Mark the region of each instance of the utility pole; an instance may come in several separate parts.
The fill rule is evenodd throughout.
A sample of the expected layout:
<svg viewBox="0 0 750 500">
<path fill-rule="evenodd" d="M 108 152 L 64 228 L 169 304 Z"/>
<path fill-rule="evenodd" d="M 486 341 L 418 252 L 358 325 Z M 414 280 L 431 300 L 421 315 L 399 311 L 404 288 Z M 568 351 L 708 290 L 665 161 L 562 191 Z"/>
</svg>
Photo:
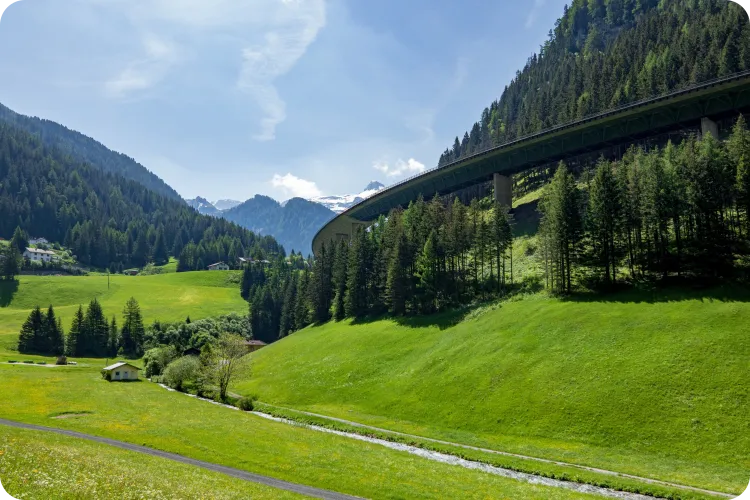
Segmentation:
<svg viewBox="0 0 750 500">
<path fill-rule="evenodd" d="M 108 291 L 110 288 L 110 274 L 108 271 Z"/>
</svg>

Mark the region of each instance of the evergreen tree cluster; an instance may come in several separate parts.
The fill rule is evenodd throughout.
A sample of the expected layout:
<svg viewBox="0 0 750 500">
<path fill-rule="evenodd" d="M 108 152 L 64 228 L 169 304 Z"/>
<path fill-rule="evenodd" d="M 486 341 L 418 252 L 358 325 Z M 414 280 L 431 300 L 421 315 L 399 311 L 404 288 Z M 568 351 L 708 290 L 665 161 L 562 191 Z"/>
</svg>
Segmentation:
<svg viewBox="0 0 750 500">
<path fill-rule="evenodd" d="M 421 197 L 406 209 L 395 209 L 387 217 L 381 217 L 369 230 L 361 230 L 349 241 L 331 242 L 324 244 L 309 270 L 297 271 L 280 259 L 267 269 L 252 265 L 245 269 L 242 282 L 242 294 L 250 303 L 250 321 L 254 338 L 270 342 L 314 323 L 390 313 L 394 315 L 427 314 L 470 302 L 478 298 L 487 298 L 503 294 L 512 279 L 512 235 L 508 209 L 487 200 L 475 201 L 467 208 L 456 199 L 451 205 L 436 195 L 429 203 Z"/>
<path fill-rule="evenodd" d="M 85 311 L 81 305 L 74 315 L 70 329 L 66 337 L 63 330 L 60 319 L 55 316 L 54 310 L 51 305 L 46 314 L 37 306 L 30 314 L 22 327 L 18 344 L 18 352 L 60 356 L 64 354 L 74 357 L 112 357 L 120 355 L 136 358 L 142 356 L 144 351 L 145 331 L 139 303 L 132 297 L 127 303 L 123 311 L 123 329 L 118 329 L 115 316 L 108 323 L 101 305 L 96 299 L 92 300 Z"/>
<path fill-rule="evenodd" d="M 552 181 L 545 189 L 540 205 L 542 217 L 539 234 L 542 260 L 548 288 L 560 293 L 569 293 L 577 282 L 613 283 L 619 279 L 650 280 L 682 276 L 701 280 L 742 276 L 743 265 L 750 253 L 750 173 L 746 158 L 750 158 L 750 136 L 744 118 L 740 116 L 728 141 L 720 142 L 708 133 L 701 140 L 692 137 L 678 145 L 668 143 L 664 148 L 647 151 L 633 147 L 617 162 L 601 159 L 593 171 L 578 183 L 563 163 L 558 168 Z"/>
<path fill-rule="evenodd" d="M 221 260 L 229 262 L 233 256 L 256 248 L 268 254 L 282 254 L 284 249 L 270 236 L 261 237 L 226 220 L 200 215 L 182 202 L 164 197 L 136 183 L 87 164 L 77 162 L 60 150 L 43 145 L 39 139 L 19 129 L 0 124 L 0 214 L 0 235 L 9 239 L 18 225 L 28 234 L 43 235 L 49 240 L 61 242 L 72 251 L 80 262 L 99 268 L 108 268 L 115 271 L 130 267 L 141 267 L 150 262 L 165 263 L 170 256 L 179 257 L 187 245 L 194 245 L 198 256 L 189 268 L 199 270 L 198 263 L 208 265 Z"/>
<path fill-rule="evenodd" d="M 483 111 L 479 121 L 440 156 L 440 166 L 475 153 L 551 127 L 701 82 L 750 69 L 750 28 L 744 10 L 737 4 L 723 0 L 573 0 L 549 34 L 549 38 L 505 89 L 500 98 Z"/>
</svg>

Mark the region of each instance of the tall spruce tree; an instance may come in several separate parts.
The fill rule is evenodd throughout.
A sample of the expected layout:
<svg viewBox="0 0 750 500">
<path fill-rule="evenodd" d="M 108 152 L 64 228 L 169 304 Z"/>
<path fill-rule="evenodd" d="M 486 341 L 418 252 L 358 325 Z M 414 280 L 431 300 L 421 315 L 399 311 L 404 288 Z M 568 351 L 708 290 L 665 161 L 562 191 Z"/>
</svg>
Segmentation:
<svg viewBox="0 0 750 500">
<path fill-rule="evenodd" d="M 50 305 L 44 319 L 44 325 L 43 329 L 46 342 L 43 353 L 57 356 L 62 356 L 65 352 L 65 339 L 59 318 L 56 317 L 53 306 Z"/>
<path fill-rule="evenodd" d="M 346 317 L 345 300 L 347 281 L 347 272 L 349 247 L 346 241 L 342 239 L 336 247 L 334 263 L 333 276 L 333 284 L 335 288 L 333 307 L 333 313 L 335 321 L 341 321 Z"/>
<path fill-rule="evenodd" d="M 68 332 L 66 344 L 66 354 L 69 356 L 80 356 L 80 350 L 84 344 L 85 341 L 81 338 L 85 327 L 84 323 L 85 321 L 83 307 L 79 306 L 78 310 L 75 312 L 70 329 Z"/>
<path fill-rule="evenodd" d="M 39 306 L 36 306 L 31 312 L 22 326 L 19 337 L 18 346 L 19 353 L 43 353 L 42 349 L 48 344 L 48 340 L 45 336 L 45 317 Z"/>
<path fill-rule="evenodd" d="M 145 330 L 139 305 L 135 298 L 131 297 L 127 302 L 123 311 L 123 325 L 120 334 L 120 340 L 119 345 L 125 355 L 133 357 L 140 357 L 143 353 L 143 342 L 145 334 Z"/>
</svg>

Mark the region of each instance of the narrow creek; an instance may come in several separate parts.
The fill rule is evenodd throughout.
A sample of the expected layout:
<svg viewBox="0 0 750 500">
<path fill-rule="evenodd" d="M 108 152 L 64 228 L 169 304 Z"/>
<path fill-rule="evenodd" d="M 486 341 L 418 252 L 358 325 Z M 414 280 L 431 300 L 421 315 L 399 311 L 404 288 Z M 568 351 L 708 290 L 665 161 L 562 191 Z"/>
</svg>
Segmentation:
<svg viewBox="0 0 750 500">
<path fill-rule="evenodd" d="M 433 461 L 480 471 L 532 484 L 559 488 L 611 498 L 631 500 L 654 500 L 651 496 L 621 491 L 585 484 L 568 481 L 564 481 L 516 471 L 495 466 L 409 445 L 361 435 L 356 433 L 345 432 L 274 416 L 266 413 L 252 411 L 253 415 L 280 423 L 341 436 L 382 446 L 392 449 L 409 453 Z M 241 411 L 236 407 L 186 393 L 181 393 L 187 396 L 238 411 Z M 180 392 L 162 384 L 157 385 L 171 392 Z"/>
</svg>

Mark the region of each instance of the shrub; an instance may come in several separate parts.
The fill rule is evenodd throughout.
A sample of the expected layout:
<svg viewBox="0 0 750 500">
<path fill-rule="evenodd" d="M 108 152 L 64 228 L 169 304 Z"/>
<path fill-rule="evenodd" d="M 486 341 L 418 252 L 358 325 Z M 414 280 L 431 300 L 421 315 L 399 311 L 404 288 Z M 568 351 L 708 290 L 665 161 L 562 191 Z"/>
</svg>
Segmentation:
<svg viewBox="0 0 750 500">
<path fill-rule="evenodd" d="M 101 371 L 101 372 L 103 379 L 104 379 L 109 382 L 111 382 L 111 372 L 104 370 Z"/>
<path fill-rule="evenodd" d="M 202 398 L 214 400 L 217 400 L 219 395 L 217 390 L 215 388 L 208 386 L 199 386 L 196 392 L 196 395 Z"/>
<path fill-rule="evenodd" d="M 155 376 L 161 375 L 167 366 L 178 357 L 178 353 L 174 346 L 168 346 L 166 347 L 160 347 L 148 350 L 144 356 L 144 365 L 145 375 L 147 378 Z"/>
<path fill-rule="evenodd" d="M 15 360 L 14 360 L 9 360 L 8 363 L 13 364 L 15 364 L 19 362 Z"/>
<path fill-rule="evenodd" d="M 199 360 L 193 356 L 184 356 L 170 363 L 165 370 L 163 375 L 164 383 L 175 390 L 182 391 L 183 387 L 186 382 L 195 381 L 198 377 L 200 366 Z"/>
<path fill-rule="evenodd" d="M 59 365 L 67 365 L 67 357 L 63 355 L 64 356 L 59 356 L 56 361 L 56 364 Z"/>
<path fill-rule="evenodd" d="M 249 398 L 245 397 L 244 397 L 242 398 L 241 398 L 237 401 L 236 406 L 240 409 L 244 411 L 253 411 L 254 407 L 253 400 Z"/>
<path fill-rule="evenodd" d="M 27 364 L 34 364 L 34 361 L 32 360 L 26 360 L 22 363 Z"/>
</svg>

